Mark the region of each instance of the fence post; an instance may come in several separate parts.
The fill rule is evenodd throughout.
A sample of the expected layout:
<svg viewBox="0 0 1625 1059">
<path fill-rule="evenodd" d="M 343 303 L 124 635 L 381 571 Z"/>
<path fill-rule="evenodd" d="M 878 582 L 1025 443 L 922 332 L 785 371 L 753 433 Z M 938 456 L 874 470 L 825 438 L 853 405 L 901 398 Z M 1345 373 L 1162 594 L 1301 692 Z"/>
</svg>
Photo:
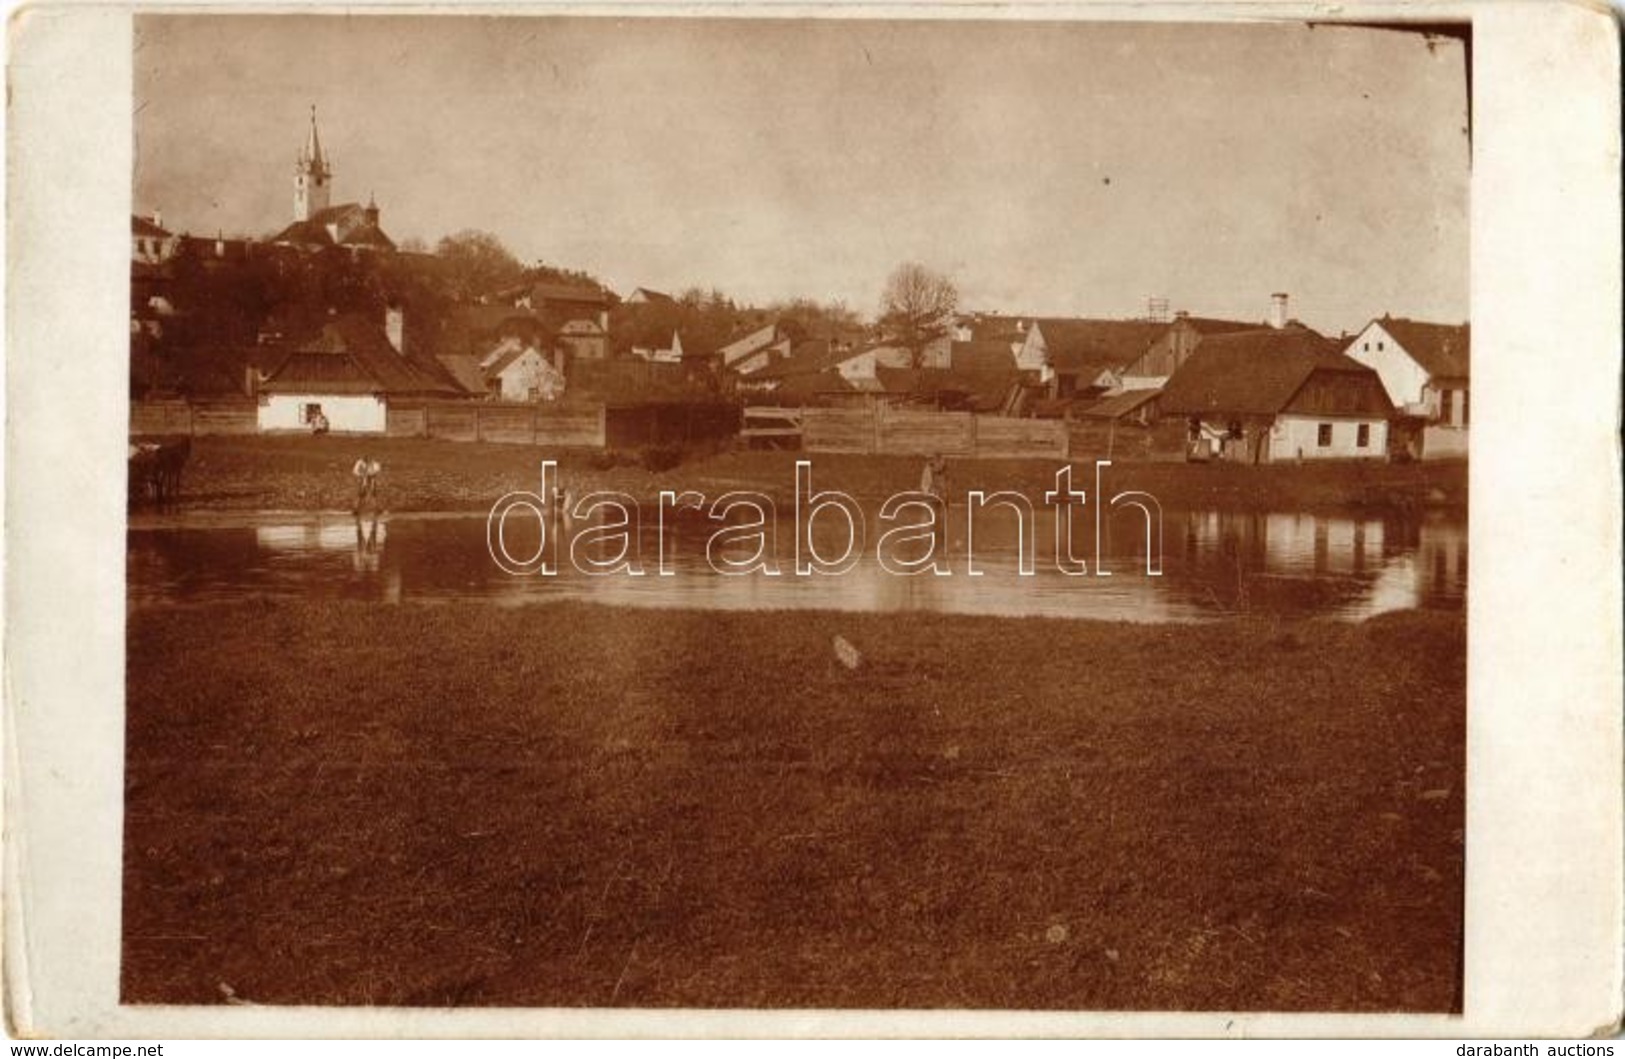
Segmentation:
<svg viewBox="0 0 1625 1059">
<path fill-rule="evenodd" d="M 873 424 L 872 453 L 879 454 L 883 452 L 883 422 L 886 405 L 882 402 L 877 402 L 873 407 L 872 414 Z"/>
<path fill-rule="evenodd" d="M 599 448 L 607 448 L 607 405 L 601 401 L 598 405 L 598 433 L 597 444 Z"/>
<path fill-rule="evenodd" d="M 972 458 L 980 457 L 979 446 L 979 422 L 980 416 L 973 412 L 968 414 L 969 418 L 968 444 L 969 454 Z"/>
</svg>

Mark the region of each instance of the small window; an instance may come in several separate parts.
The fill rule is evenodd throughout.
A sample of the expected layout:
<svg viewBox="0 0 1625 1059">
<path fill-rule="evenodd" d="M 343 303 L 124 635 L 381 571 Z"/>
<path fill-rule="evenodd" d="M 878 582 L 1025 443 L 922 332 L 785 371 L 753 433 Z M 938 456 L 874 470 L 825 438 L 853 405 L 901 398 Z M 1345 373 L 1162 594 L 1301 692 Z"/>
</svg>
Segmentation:
<svg viewBox="0 0 1625 1059">
<path fill-rule="evenodd" d="M 1328 423 L 1319 424 L 1318 433 L 1318 443 L 1319 447 L 1330 447 L 1332 443 L 1332 424 Z"/>
<path fill-rule="evenodd" d="M 1369 352 L 1371 348 L 1371 342 L 1367 341 L 1363 343 L 1363 351 Z"/>
<path fill-rule="evenodd" d="M 1377 347 L 1378 351 L 1383 351 L 1385 347 L 1383 341 L 1379 340 L 1377 343 Z"/>
<path fill-rule="evenodd" d="M 1358 448 L 1365 448 L 1369 447 L 1370 437 L 1370 428 L 1369 424 L 1358 424 L 1357 431 L 1356 444 Z"/>
<path fill-rule="evenodd" d="M 311 424 L 317 421 L 322 415 L 322 406 L 318 403 L 306 403 L 303 407 L 303 421 L 307 424 Z"/>
</svg>

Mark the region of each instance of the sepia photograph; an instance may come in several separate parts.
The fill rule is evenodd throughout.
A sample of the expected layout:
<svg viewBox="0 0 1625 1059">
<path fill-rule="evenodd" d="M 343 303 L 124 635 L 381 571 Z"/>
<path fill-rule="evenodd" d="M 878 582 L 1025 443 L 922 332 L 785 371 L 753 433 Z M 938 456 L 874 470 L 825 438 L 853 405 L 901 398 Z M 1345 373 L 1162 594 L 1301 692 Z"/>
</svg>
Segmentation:
<svg viewBox="0 0 1625 1059">
<path fill-rule="evenodd" d="M 1463 1006 L 1469 455 L 1473 428 L 1468 195 L 1473 135 L 1471 25 L 189 13 L 134 16 L 120 1003 L 131 1005 L 1461 1013 Z"/>
</svg>

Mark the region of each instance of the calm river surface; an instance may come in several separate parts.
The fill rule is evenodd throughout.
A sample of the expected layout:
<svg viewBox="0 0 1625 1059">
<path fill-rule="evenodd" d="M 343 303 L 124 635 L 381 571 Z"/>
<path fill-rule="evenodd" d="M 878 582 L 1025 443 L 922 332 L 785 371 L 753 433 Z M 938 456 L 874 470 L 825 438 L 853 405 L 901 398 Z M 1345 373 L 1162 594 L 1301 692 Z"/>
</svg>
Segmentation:
<svg viewBox="0 0 1625 1059">
<path fill-rule="evenodd" d="M 1041 509 L 1019 539 L 1013 513 L 989 509 L 969 525 L 962 507 L 951 514 L 944 563 L 950 574 L 898 575 L 881 568 L 874 552 L 883 526 L 869 513 L 867 546 L 855 568 L 836 576 L 794 575 L 795 526 L 784 511 L 773 548 L 781 573 L 722 576 L 707 559 L 707 541 L 719 524 L 694 519 L 665 531 L 666 577 L 656 574 L 657 538 L 649 526 L 639 540 L 645 574 L 588 576 L 564 560 L 556 576 L 515 576 L 500 569 L 487 548 L 487 517 L 392 515 L 359 521 L 347 513 L 241 515 L 159 522 L 133 518 L 128 534 L 128 599 L 136 607 L 259 597 L 339 598 L 394 603 L 404 600 L 479 599 L 514 605 L 570 599 L 632 606 L 724 609 L 807 608 L 870 611 L 922 611 L 1164 622 L 1203 620 L 1241 613 L 1354 620 L 1394 609 L 1462 609 L 1467 581 L 1466 523 L 1457 515 L 1352 516 L 1166 510 L 1162 527 L 1162 574 L 1146 575 L 1145 517 L 1131 510 L 1115 512 L 1102 526 L 1100 555 L 1111 576 L 1097 576 L 1092 516 L 1077 518 L 1072 554 L 1089 562 L 1087 576 L 1068 576 L 1057 570 L 1054 517 Z M 541 536 L 521 513 L 507 523 L 506 540 L 514 556 L 533 554 Z M 839 517 L 818 519 L 814 543 L 825 556 L 839 555 L 847 529 Z M 1018 573 L 1018 538 L 1031 555 L 1032 576 Z M 966 551 L 971 530 L 978 576 L 968 576 Z M 754 550 L 735 546 L 718 553 L 735 557 Z M 900 548 L 888 554 L 911 556 L 919 551 Z"/>
</svg>

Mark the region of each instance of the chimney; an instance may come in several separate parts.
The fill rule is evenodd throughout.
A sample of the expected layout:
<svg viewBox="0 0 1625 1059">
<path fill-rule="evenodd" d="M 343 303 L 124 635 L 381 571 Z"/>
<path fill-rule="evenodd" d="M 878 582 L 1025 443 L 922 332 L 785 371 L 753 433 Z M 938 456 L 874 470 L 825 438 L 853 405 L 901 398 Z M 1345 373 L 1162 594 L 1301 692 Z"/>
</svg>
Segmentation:
<svg viewBox="0 0 1625 1059">
<path fill-rule="evenodd" d="M 380 214 L 373 195 L 369 192 L 369 200 L 367 205 L 363 211 L 364 220 L 366 224 L 374 227 L 378 227 Z"/>
<path fill-rule="evenodd" d="M 151 215 L 151 222 L 154 227 L 162 228 L 162 213 L 158 210 L 154 210 Z"/>
<path fill-rule="evenodd" d="M 385 331 L 388 341 L 397 353 L 404 353 L 404 314 L 402 308 L 394 303 L 386 307 L 385 318 Z"/>
<path fill-rule="evenodd" d="M 217 231 L 217 238 L 214 245 L 215 254 L 216 258 L 224 258 L 226 247 L 222 232 Z"/>
<path fill-rule="evenodd" d="M 1271 295 L 1271 311 L 1268 323 L 1272 328 L 1281 329 L 1285 327 L 1289 319 L 1288 305 L 1289 295 L 1285 292 L 1276 292 Z"/>
</svg>

